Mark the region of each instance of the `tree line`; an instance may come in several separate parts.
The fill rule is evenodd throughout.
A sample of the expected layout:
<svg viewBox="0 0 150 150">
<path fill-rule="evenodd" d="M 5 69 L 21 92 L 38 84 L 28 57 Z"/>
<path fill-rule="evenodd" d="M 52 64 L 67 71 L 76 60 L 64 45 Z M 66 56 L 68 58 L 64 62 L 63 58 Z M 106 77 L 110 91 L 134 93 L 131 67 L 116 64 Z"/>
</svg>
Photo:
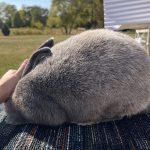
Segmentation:
<svg viewBox="0 0 150 150">
<path fill-rule="evenodd" d="M 66 34 L 70 34 L 73 28 L 82 27 L 87 28 L 85 29 L 96 28 L 101 28 L 104 26 L 103 7 L 103 0 L 63 0 L 53 0 L 52 3 L 51 9 L 50 10 L 50 14 L 47 22 L 50 27 L 63 27 L 65 35 Z"/>
<path fill-rule="evenodd" d="M 38 7 L 40 6 L 36 6 L 28 7 L 24 6 L 19 10 L 18 11 L 16 7 L 17 6 L 4 3 L 0 3 L 0 24 L 1 26 L 4 22 L 8 27 L 12 28 L 29 27 L 34 27 L 41 28 L 46 25 L 49 12 L 49 10 L 44 8 Z"/>
<path fill-rule="evenodd" d="M 100 28 L 104 26 L 103 7 L 103 0 L 56 0 L 52 0 L 52 3 L 50 9 L 43 8 L 39 6 L 24 6 L 19 10 L 18 11 L 15 5 L 12 5 L 1 2 L 0 5 L 0 27 L 4 24 L 5 24 L 10 28 L 31 27 L 35 28 L 42 29 L 45 27 L 54 28 L 62 28 L 62 31 L 66 34 L 70 34 L 72 30 L 72 29 L 76 28 L 81 27 L 88 29 L 93 28 Z"/>
</svg>

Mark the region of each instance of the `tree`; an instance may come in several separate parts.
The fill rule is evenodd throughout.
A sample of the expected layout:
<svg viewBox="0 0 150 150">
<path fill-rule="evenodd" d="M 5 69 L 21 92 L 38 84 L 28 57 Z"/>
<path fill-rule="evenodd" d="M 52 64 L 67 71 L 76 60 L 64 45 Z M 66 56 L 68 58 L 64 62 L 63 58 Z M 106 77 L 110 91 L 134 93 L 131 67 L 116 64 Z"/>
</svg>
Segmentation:
<svg viewBox="0 0 150 150">
<path fill-rule="evenodd" d="M 21 19 L 23 20 L 23 26 L 26 27 L 31 27 L 32 16 L 31 15 L 31 7 L 29 7 L 23 6 L 21 10 L 19 11 Z"/>
<path fill-rule="evenodd" d="M 8 26 L 5 24 L 4 23 L 1 30 L 3 34 L 3 35 L 8 36 L 10 34 L 10 30 Z"/>
<path fill-rule="evenodd" d="M 48 22 L 53 22 L 51 21 L 54 17 L 57 18 L 57 16 L 60 20 L 60 26 L 63 27 L 64 33 L 66 34 L 70 34 L 73 28 L 78 27 L 94 28 L 99 27 L 103 27 L 103 21 L 104 23 L 103 16 L 103 0 L 62 0 L 53 0 L 52 3 L 50 13 L 50 21 Z"/>
<path fill-rule="evenodd" d="M 93 2 L 93 16 L 92 21 L 96 22 L 96 24 L 95 25 L 100 28 L 103 28 L 104 26 L 104 11 L 103 4 L 103 0 L 92 0 Z"/>
<path fill-rule="evenodd" d="M 44 26 L 48 23 L 47 22 L 49 11 L 48 9 L 41 8 L 41 16 L 40 21 Z"/>
<path fill-rule="evenodd" d="M 0 28 L 2 28 L 3 23 L 1 19 L 0 20 Z"/>
<path fill-rule="evenodd" d="M 45 26 L 46 24 L 49 12 L 48 9 L 45 9 L 38 6 L 31 6 L 33 7 L 28 7 L 25 9 L 29 11 L 27 12 L 30 12 L 31 18 L 31 26 L 33 27 L 35 23 L 40 22 Z"/>
<path fill-rule="evenodd" d="M 13 19 L 17 11 L 16 6 L 14 5 L 9 5 L 7 4 L 4 11 L 5 13 L 5 22 L 9 27 L 13 27 Z"/>
<path fill-rule="evenodd" d="M 58 16 L 54 17 L 53 16 L 49 16 L 47 20 L 47 26 L 51 28 L 56 28 L 60 27 L 61 22 L 59 17 Z"/>
<path fill-rule="evenodd" d="M 0 2 L 0 20 L 4 23 L 6 24 L 10 27 L 31 27 L 35 26 L 35 25 L 41 28 L 41 27 L 46 25 L 47 23 L 48 16 L 49 12 L 48 9 L 42 8 L 38 6 L 33 6 L 29 7 L 23 6 L 22 9 L 21 9 L 17 11 L 16 6 L 7 4 L 2 2 Z"/>
<path fill-rule="evenodd" d="M 15 5 L 11 5 L 1 2 L 0 5 L 0 18 L 2 22 L 6 24 L 10 27 L 12 27 L 13 17 L 14 19 L 14 14 L 15 14 L 17 10 Z"/>
<path fill-rule="evenodd" d="M 1 20 L 5 18 L 5 10 L 4 12 L 6 5 L 6 3 L 2 2 L 0 2 L 0 18 Z"/>
<path fill-rule="evenodd" d="M 19 12 L 16 12 L 15 17 L 14 15 L 14 20 L 13 21 L 14 27 L 18 28 L 23 26 L 23 22 L 20 16 Z"/>
<path fill-rule="evenodd" d="M 60 0 L 54 0 L 52 1 L 51 14 L 49 15 L 53 16 L 57 16 L 59 17 L 61 22 L 61 26 L 63 27 L 65 35 L 66 34 L 70 34 L 73 28 L 74 28 L 75 22 L 79 14 L 83 8 L 84 6 L 84 2 L 85 4 L 86 0 L 62 0 L 64 1 Z"/>
<path fill-rule="evenodd" d="M 77 26 L 82 26 L 88 29 L 91 28 L 103 28 L 104 26 L 104 19 L 103 4 L 103 0 L 89 0 L 85 1 L 88 2 L 84 5 L 84 9 L 83 7 L 81 14 L 80 12 L 78 19 L 80 20 L 78 21 L 77 22 Z"/>
</svg>

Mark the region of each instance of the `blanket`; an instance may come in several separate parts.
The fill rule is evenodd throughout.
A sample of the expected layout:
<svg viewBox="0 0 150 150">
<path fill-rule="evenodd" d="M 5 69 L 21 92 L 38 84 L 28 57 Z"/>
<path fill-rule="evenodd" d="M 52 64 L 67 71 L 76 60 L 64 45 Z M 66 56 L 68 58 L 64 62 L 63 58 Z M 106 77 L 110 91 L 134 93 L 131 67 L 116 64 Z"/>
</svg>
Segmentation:
<svg viewBox="0 0 150 150">
<path fill-rule="evenodd" d="M 141 114 L 134 116 L 131 118 L 126 118 L 126 117 L 121 120 L 113 121 L 90 125 L 86 126 L 82 126 L 74 124 L 64 124 L 60 126 L 54 127 L 40 125 L 32 124 L 15 126 L 6 124 L 5 122 L 6 114 L 2 111 L 0 114 L 0 150 L 4 149 L 9 150 L 13 149 L 15 150 L 30 149 L 35 150 L 39 149 L 46 150 L 150 150 L 150 114 Z"/>
</svg>

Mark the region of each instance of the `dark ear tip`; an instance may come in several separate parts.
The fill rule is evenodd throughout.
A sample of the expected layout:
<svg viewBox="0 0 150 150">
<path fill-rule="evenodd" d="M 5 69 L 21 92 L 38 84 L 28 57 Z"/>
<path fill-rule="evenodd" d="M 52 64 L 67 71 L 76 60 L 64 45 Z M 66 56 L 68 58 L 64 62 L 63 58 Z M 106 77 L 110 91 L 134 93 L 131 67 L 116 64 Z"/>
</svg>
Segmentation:
<svg viewBox="0 0 150 150">
<path fill-rule="evenodd" d="M 53 47 L 54 43 L 54 38 L 52 37 L 49 39 L 40 46 L 39 49 L 45 47 L 49 47 L 49 48 Z"/>
<path fill-rule="evenodd" d="M 49 46 L 50 48 L 54 46 L 54 37 L 51 37 L 49 40 Z"/>
</svg>

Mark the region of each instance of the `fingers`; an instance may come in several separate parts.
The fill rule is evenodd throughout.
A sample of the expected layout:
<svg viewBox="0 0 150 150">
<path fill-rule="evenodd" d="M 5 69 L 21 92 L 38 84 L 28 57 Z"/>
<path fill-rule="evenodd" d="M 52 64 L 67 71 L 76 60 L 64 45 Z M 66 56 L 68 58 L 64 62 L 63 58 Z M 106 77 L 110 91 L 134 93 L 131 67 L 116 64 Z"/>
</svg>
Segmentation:
<svg viewBox="0 0 150 150">
<path fill-rule="evenodd" d="M 26 66 L 28 62 L 28 59 L 25 59 L 16 72 L 17 76 L 20 77 L 21 77 L 22 74 L 24 69 L 25 69 Z"/>
<path fill-rule="evenodd" d="M 13 73 L 14 73 L 18 70 L 11 69 L 9 70 L 8 71 L 8 72 Z"/>
</svg>

